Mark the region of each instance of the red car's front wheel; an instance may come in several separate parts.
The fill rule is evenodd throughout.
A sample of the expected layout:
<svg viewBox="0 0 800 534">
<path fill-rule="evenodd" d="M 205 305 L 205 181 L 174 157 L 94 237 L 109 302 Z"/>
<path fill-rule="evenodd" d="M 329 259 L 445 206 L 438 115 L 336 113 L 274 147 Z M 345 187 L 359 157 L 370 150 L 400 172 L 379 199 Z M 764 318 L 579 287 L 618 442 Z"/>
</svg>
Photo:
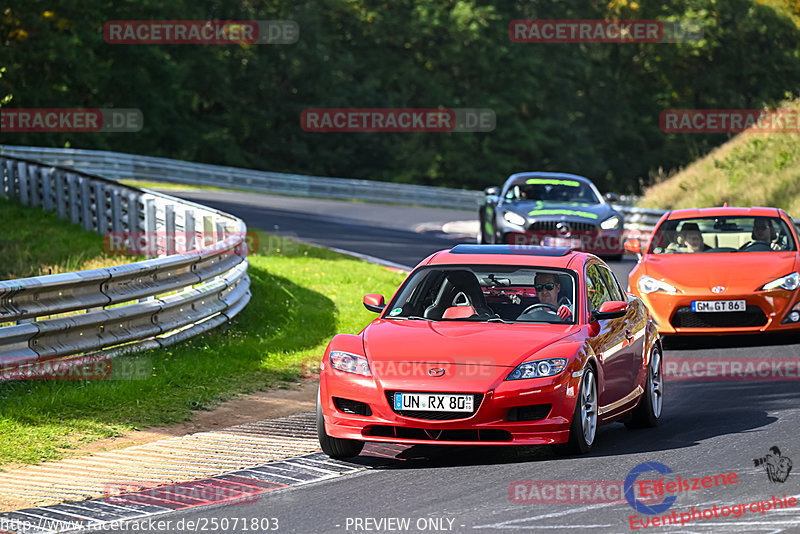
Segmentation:
<svg viewBox="0 0 800 534">
<path fill-rule="evenodd" d="M 584 368 L 583 376 L 579 386 L 575 410 L 570 427 L 568 442 L 556 449 L 560 452 L 566 454 L 584 454 L 590 450 L 595 439 L 598 421 L 598 398 L 596 376 L 592 367 L 588 365 Z"/>
<path fill-rule="evenodd" d="M 337 459 L 351 458 L 359 455 L 363 448 L 365 443 L 363 441 L 337 438 L 330 436 L 326 433 L 319 392 L 318 394 L 316 408 L 316 424 L 319 442 L 323 452 L 332 458 Z"/>
</svg>

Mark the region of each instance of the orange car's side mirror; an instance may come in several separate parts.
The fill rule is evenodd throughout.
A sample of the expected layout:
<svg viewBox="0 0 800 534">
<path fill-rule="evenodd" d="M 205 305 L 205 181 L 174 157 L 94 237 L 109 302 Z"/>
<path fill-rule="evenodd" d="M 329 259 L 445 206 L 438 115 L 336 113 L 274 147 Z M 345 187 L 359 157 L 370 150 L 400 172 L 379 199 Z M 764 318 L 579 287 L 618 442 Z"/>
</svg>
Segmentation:
<svg viewBox="0 0 800 534">
<path fill-rule="evenodd" d="M 638 239 L 628 239 L 624 244 L 624 249 L 629 252 L 636 254 L 642 254 L 642 242 Z"/>
</svg>

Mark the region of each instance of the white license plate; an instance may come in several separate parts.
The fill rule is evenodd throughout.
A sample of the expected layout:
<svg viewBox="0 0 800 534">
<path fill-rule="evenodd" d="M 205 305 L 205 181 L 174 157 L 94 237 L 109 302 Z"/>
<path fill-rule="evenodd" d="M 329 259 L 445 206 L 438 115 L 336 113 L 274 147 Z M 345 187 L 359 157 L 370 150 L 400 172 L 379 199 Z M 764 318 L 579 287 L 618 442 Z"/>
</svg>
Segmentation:
<svg viewBox="0 0 800 534">
<path fill-rule="evenodd" d="M 473 395 L 444 394 L 434 393 L 402 393 L 398 392 L 394 394 L 394 410 L 403 410 L 435 411 L 450 412 L 473 412 Z"/>
<path fill-rule="evenodd" d="M 746 311 L 746 304 L 745 300 L 721 300 L 717 301 L 692 301 L 691 308 L 693 312 L 739 312 Z"/>
<path fill-rule="evenodd" d="M 581 243 L 579 239 L 558 237 L 545 237 L 544 242 L 544 246 L 563 247 L 580 247 Z"/>
</svg>

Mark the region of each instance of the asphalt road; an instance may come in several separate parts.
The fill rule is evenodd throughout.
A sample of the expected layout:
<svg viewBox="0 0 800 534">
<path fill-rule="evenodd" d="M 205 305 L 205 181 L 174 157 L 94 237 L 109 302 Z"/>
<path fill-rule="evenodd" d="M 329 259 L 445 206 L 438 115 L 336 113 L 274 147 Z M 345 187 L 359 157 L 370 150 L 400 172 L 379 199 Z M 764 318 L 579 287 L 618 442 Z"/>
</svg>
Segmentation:
<svg viewBox="0 0 800 534">
<path fill-rule="evenodd" d="M 474 240 L 453 238 L 437 232 L 416 232 L 414 228 L 424 223 L 443 223 L 476 218 L 478 212 L 376 204 L 343 201 L 202 190 L 198 191 L 168 191 L 172 195 L 198 202 L 237 215 L 245 221 L 249 228 L 256 228 L 285 237 L 293 237 L 312 243 L 346 250 L 382 259 L 405 266 L 413 266 L 431 253 L 448 248 L 459 242 L 474 242 Z"/>
<path fill-rule="evenodd" d="M 341 478 L 260 496 L 256 504 L 199 508 L 158 517 L 171 522 L 170 532 L 186 532 L 185 520 L 206 521 L 207 532 L 252 532 L 253 519 L 278 518 L 278 532 L 318 533 L 373 532 L 627 532 L 631 531 L 706 532 L 800 532 L 800 505 L 783 502 L 784 508 L 760 512 L 748 503 L 782 498 L 800 495 L 800 466 L 783 482 L 770 482 L 763 465 L 756 466 L 754 460 L 765 456 L 773 445 L 779 447 L 783 457 L 799 462 L 800 388 L 795 381 L 667 381 L 662 423 L 655 429 L 629 430 L 617 422 L 600 428 L 591 454 L 569 458 L 557 457 L 548 447 L 373 447 L 356 461 L 370 468 Z M 194 192 L 185 196 L 236 214 L 252 226 L 270 230 L 274 226 L 320 244 L 344 248 L 411 265 L 433 251 L 453 243 L 436 235 L 421 235 L 410 230 L 417 222 L 454 220 L 470 213 L 434 210 L 228 193 Z M 774 338 L 727 336 L 668 343 L 663 361 L 703 363 L 716 358 L 800 358 L 800 345 L 795 337 Z M 670 508 L 657 501 L 666 510 L 654 516 L 637 510 L 617 493 L 631 470 L 645 462 L 659 462 L 673 471 L 665 475 L 644 471 L 640 479 L 700 478 L 698 489 L 679 492 Z M 679 526 L 644 528 L 641 522 L 674 513 Z M 681 514 L 690 514 L 707 508 L 712 516 L 680 526 Z M 614 263 L 614 272 L 624 281 L 634 262 Z M 227 528 L 213 528 L 212 518 L 228 518 Z M 702 477 L 716 477 L 717 486 L 702 488 Z M 149 532 L 141 528 L 128 531 Z"/>
</svg>

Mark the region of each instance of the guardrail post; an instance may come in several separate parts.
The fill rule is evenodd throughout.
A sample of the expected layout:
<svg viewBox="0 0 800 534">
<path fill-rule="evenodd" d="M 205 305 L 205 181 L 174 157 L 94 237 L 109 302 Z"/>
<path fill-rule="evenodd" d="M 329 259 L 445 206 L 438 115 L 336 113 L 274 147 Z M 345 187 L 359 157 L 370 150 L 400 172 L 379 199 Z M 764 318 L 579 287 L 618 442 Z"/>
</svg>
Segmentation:
<svg viewBox="0 0 800 534">
<path fill-rule="evenodd" d="M 155 249 L 156 254 L 151 254 L 146 257 L 150 258 L 154 258 L 159 256 L 161 252 L 161 248 L 156 231 L 157 226 L 156 215 L 156 206 L 153 198 L 147 198 L 144 200 L 145 208 L 145 230 L 146 240 L 149 245 L 147 249 L 151 250 Z"/>
<path fill-rule="evenodd" d="M 166 250 L 166 255 L 172 255 L 176 253 L 175 226 L 175 216 L 174 205 L 170 204 L 164 205 L 165 216 L 164 214 L 165 226 Z"/>
<path fill-rule="evenodd" d="M 28 189 L 30 202 L 31 206 L 38 207 L 42 207 L 43 204 L 42 199 L 42 192 L 40 188 L 41 175 L 39 171 L 41 167 L 37 165 L 30 166 L 27 166 L 28 182 Z"/>
<path fill-rule="evenodd" d="M 53 175 L 56 169 L 51 167 L 51 168 L 40 167 L 39 172 L 42 184 L 42 197 L 44 210 L 53 211 L 54 207 L 53 202 Z"/>
<path fill-rule="evenodd" d="M 123 228 L 122 201 L 121 192 L 115 188 L 111 190 L 111 223 L 112 231 L 116 233 L 121 232 Z"/>
<path fill-rule="evenodd" d="M 62 220 L 67 218 L 67 206 L 65 196 L 65 192 L 66 178 L 62 170 L 58 169 L 54 175 L 54 183 L 56 203 L 56 209 L 57 217 Z"/>
<path fill-rule="evenodd" d="M 4 158 L 0 158 L 0 195 L 8 197 L 7 189 L 8 187 L 8 181 L 6 169 L 6 164 L 8 160 Z"/>
<path fill-rule="evenodd" d="M 22 162 L 18 162 L 17 169 L 19 184 L 19 200 L 22 205 L 30 205 L 29 183 L 28 178 L 27 165 Z"/>
<path fill-rule="evenodd" d="M 130 193 L 127 197 L 128 201 L 127 204 L 128 226 L 128 230 L 132 238 L 134 237 L 134 233 L 140 231 L 139 220 L 139 196 L 134 193 Z"/>
<path fill-rule="evenodd" d="M 82 217 L 82 221 L 84 230 L 91 231 L 93 228 L 93 221 L 91 207 L 92 206 L 91 199 L 91 184 L 89 178 L 81 177 L 80 180 L 80 196 Z"/>
<path fill-rule="evenodd" d="M 5 168 L 6 182 L 7 186 L 6 193 L 7 197 L 11 200 L 14 200 L 17 196 L 17 178 L 16 167 L 13 160 L 5 160 Z"/>
<path fill-rule="evenodd" d="M 101 236 L 105 236 L 108 231 L 108 220 L 107 216 L 105 186 L 102 182 L 96 181 L 94 184 L 95 210 L 96 224 L 97 231 Z"/>
<path fill-rule="evenodd" d="M 67 195 L 70 218 L 71 221 L 76 224 L 80 222 L 80 216 L 78 200 L 78 176 L 68 172 L 67 177 L 68 195 Z"/>
<path fill-rule="evenodd" d="M 194 211 L 187 209 L 184 213 L 184 227 L 186 247 L 186 253 L 196 249 L 196 226 L 195 222 Z"/>
<path fill-rule="evenodd" d="M 205 248 L 209 246 L 214 243 L 214 233 L 213 216 L 203 216 L 202 223 L 203 224 L 202 231 L 202 248 Z"/>
</svg>

